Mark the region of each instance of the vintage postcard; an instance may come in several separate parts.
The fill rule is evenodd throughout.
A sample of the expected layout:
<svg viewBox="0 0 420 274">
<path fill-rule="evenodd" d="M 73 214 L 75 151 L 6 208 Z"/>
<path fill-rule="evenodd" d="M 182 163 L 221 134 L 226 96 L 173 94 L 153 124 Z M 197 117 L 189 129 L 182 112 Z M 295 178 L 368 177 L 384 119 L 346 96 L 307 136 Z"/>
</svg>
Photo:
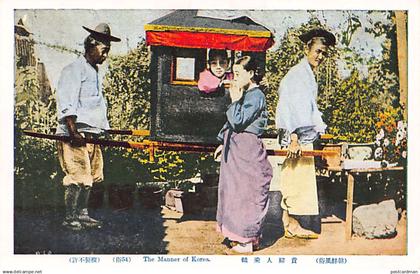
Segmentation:
<svg viewBox="0 0 420 274">
<path fill-rule="evenodd" d="M 283 1 L 266 1 L 260 5 L 249 1 L 220 1 L 207 5 L 178 1 L 171 3 L 124 3 L 120 5 L 94 1 L 69 4 L 49 2 L 1 1 L 1 106 L 1 165 L 2 181 L 0 270 L 4 274 L 97 272 L 192 271 L 286 271 L 334 273 L 416 273 L 420 271 L 418 203 L 418 120 L 419 56 L 415 47 L 419 42 L 419 1 L 403 1 L 399 3 L 310 1 L 294 4 Z"/>
</svg>

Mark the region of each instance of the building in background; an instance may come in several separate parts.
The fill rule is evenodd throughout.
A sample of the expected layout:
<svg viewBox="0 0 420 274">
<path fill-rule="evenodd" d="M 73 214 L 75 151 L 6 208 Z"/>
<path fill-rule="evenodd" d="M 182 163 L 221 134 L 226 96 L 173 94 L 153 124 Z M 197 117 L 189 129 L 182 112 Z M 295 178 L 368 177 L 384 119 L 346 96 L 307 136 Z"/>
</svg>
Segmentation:
<svg viewBox="0 0 420 274">
<path fill-rule="evenodd" d="M 46 72 L 45 66 L 37 57 L 34 49 L 35 41 L 32 36 L 32 33 L 28 30 L 24 24 L 22 17 L 15 26 L 14 34 L 15 38 L 15 58 L 16 70 L 22 70 L 23 73 L 25 69 L 34 69 L 36 74 L 39 85 L 39 99 L 46 103 L 49 97 L 52 93 L 51 85 Z"/>
</svg>

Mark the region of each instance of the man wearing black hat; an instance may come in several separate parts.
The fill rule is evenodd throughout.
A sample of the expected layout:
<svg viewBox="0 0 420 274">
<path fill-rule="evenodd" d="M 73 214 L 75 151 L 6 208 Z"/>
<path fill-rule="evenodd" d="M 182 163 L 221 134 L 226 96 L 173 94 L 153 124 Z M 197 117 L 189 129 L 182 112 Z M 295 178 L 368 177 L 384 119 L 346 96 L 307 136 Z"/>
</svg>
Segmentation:
<svg viewBox="0 0 420 274">
<path fill-rule="evenodd" d="M 84 138 L 95 138 L 109 128 L 107 116 L 107 104 L 102 91 L 102 82 L 98 74 L 98 65 L 102 64 L 107 58 L 111 41 L 117 42 L 121 40 L 111 35 L 110 27 L 106 23 L 101 23 L 94 30 L 84 27 L 89 33 L 84 42 L 85 54 L 64 68 L 61 73 L 57 89 L 57 103 L 58 125 L 56 135 L 71 136 L 71 142 L 64 142 L 58 141 L 57 145 L 59 161 L 65 176 L 62 181 L 65 188 L 65 217 L 62 225 L 72 230 L 80 230 L 86 227 L 100 228 L 101 223 L 89 216 L 87 207 L 90 190 L 93 184 L 103 181 L 103 162 L 102 153 L 99 145 L 87 144 Z"/>
<path fill-rule="evenodd" d="M 317 239 L 319 235 L 312 231 L 303 228 L 297 220 L 296 216 L 315 216 L 319 215 L 314 159 L 313 157 L 301 157 L 303 150 L 313 150 L 313 142 L 327 129 L 322 119 L 322 114 L 317 107 L 317 99 L 318 87 L 315 77 L 314 72 L 324 59 L 329 46 L 335 45 L 335 38 L 333 34 L 323 29 L 314 29 L 298 37 L 305 45 L 305 56 L 298 64 L 291 68 L 282 80 L 279 89 L 279 100 L 276 111 L 276 126 L 279 130 L 279 141 L 281 145 L 287 147 L 288 153 L 281 167 L 280 179 L 278 183 L 278 189 L 271 190 L 281 190 L 282 196 L 281 206 L 283 210 L 283 220 L 285 231 L 285 237 L 292 238 Z"/>
</svg>

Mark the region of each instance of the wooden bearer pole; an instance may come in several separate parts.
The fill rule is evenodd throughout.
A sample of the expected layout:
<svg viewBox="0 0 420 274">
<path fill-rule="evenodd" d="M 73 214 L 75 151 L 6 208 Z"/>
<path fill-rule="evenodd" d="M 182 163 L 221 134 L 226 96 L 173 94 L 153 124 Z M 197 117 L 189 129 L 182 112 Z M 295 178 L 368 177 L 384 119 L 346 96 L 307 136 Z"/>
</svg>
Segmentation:
<svg viewBox="0 0 420 274">
<path fill-rule="evenodd" d="M 403 112 L 404 120 L 407 121 L 407 113 L 408 75 L 407 71 L 408 69 L 408 61 L 407 35 L 407 11 L 402 10 L 400 11 L 395 11 L 396 24 L 397 34 L 397 45 L 398 63 L 400 91 L 400 104 L 403 108 Z"/>
</svg>

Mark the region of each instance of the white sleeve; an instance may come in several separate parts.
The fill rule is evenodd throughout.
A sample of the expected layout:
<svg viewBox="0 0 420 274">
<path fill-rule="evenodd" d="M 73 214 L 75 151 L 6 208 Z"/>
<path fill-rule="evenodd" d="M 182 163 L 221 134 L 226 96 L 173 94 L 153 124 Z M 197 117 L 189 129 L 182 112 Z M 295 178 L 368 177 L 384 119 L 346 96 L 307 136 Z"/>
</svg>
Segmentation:
<svg viewBox="0 0 420 274">
<path fill-rule="evenodd" d="M 81 87 L 81 74 L 80 70 L 75 66 L 71 65 L 66 67 L 65 67 L 61 73 L 57 89 L 57 100 L 58 120 L 61 121 L 66 117 L 71 116 L 77 116 L 77 108 Z"/>
</svg>

